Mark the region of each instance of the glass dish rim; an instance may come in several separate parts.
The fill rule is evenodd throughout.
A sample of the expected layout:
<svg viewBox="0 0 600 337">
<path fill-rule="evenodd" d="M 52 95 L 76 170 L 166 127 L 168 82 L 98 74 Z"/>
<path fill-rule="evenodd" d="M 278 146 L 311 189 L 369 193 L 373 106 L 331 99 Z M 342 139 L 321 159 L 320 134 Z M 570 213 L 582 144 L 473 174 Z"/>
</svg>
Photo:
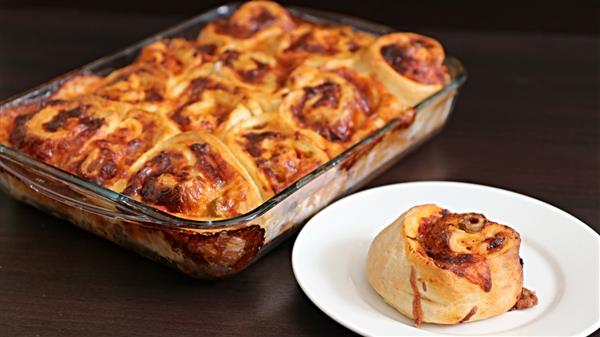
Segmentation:
<svg viewBox="0 0 600 337">
<path fill-rule="evenodd" d="M 366 146 L 399 125 L 399 120 L 392 120 L 382 127 L 374 131 L 338 155 L 248 212 L 235 217 L 217 220 L 191 220 L 173 215 L 65 171 L 45 163 L 9 147 L 0 144 L 0 155 L 20 164 L 24 164 L 29 168 L 88 191 L 118 205 L 142 214 L 144 223 L 172 228 L 217 229 L 242 225 L 260 217 L 317 177 L 342 163 L 346 158 L 355 154 L 357 150 Z M 0 111 L 16 107 L 25 103 L 29 96 L 76 75 L 92 72 L 95 68 L 136 51 L 151 43 L 182 31 L 203 21 L 210 21 L 209 17 L 228 13 L 239 6 L 241 2 L 231 2 L 201 13 L 117 51 L 51 79 L 41 84 L 0 101 Z M 284 6 L 293 14 L 310 20 L 350 25 L 355 29 L 381 35 L 396 31 L 390 27 L 359 18 L 332 12 L 294 6 Z M 466 81 L 467 74 L 461 62 L 452 56 L 446 56 L 445 64 L 457 73 L 452 74 L 451 81 L 440 90 L 419 103 L 413 108 L 416 114 L 432 102 L 458 88 Z M 47 97 L 40 96 L 36 99 L 44 99 Z"/>
</svg>

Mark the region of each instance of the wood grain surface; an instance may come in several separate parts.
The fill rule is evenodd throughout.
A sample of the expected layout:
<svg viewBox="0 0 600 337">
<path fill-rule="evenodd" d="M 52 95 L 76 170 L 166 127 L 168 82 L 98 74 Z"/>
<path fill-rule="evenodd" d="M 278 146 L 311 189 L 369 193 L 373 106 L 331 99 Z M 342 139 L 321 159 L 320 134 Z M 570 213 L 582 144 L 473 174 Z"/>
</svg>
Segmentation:
<svg viewBox="0 0 600 337">
<path fill-rule="evenodd" d="M 320 312 L 308 299 L 295 282 L 290 263 L 293 238 L 288 240 L 241 274 L 229 280 L 214 282 L 198 281 L 141 257 L 10 198 L 0 192 L 0 336 L 190 336 L 194 335 L 225 336 L 340 336 L 352 333 Z M 446 129 L 441 134 L 370 183 L 368 187 L 415 180 L 451 180 L 473 182 L 505 188 L 538 198 L 565 210 L 600 232 L 600 40 L 594 36 L 421 30 L 443 41 L 449 53 L 461 59 L 470 74 Z M 181 16 L 152 14 L 137 15 L 87 11 L 18 9 L 0 10 L 0 98 L 5 98 L 169 26 L 181 20 Z"/>
</svg>

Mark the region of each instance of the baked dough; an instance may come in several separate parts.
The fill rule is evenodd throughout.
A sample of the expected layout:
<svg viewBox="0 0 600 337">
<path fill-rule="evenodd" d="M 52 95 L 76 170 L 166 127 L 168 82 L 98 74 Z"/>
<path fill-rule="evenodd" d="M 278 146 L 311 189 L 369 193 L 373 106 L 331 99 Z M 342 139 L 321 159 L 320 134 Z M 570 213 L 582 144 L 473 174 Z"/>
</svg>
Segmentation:
<svg viewBox="0 0 600 337">
<path fill-rule="evenodd" d="M 264 198 L 267 199 L 280 192 L 290 185 L 325 163 L 330 159 L 328 155 L 312 143 L 311 139 L 299 132 L 276 114 L 271 113 L 258 116 L 244 121 L 233 128 L 227 135 L 225 139 L 227 144 L 254 178 L 261 189 Z"/>
<path fill-rule="evenodd" d="M 254 94 L 229 79 L 217 76 L 209 67 L 199 67 L 181 77 L 177 87 L 171 90 L 178 92 L 174 107 L 168 114 L 169 118 L 178 124 L 182 131 L 195 131 L 214 134 L 222 134 L 239 121 L 257 114 L 262 113 L 259 103 L 253 97 L 259 97 L 259 94 Z"/>
<path fill-rule="evenodd" d="M 208 23 L 195 39 L 172 38 L 153 42 L 143 47 L 133 62 L 106 74 L 79 74 L 67 79 L 47 98 L 5 108 L 0 111 L 0 143 L 117 192 L 122 192 L 149 205 L 183 218 L 198 220 L 224 219 L 250 210 L 299 180 L 391 121 L 400 129 L 410 127 L 416 114 L 405 101 L 413 103 L 423 98 L 423 92 L 405 88 L 397 83 L 398 74 L 381 57 L 369 59 L 372 46 L 400 41 L 396 34 L 377 38 L 346 25 L 326 24 L 292 16 L 281 6 L 271 1 L 253 1 L 242 4 L 231 16 Z M 228 165 L 216 165 L 215 169 L 231 169 L 236 174 L 216 185 L 200 183 L 188 174 L 201 176 L 188 142 L 207 144 Z M 152 178 L 145 189 L 128 188 L 144 169 L 155 170 L 152 161 L 162 159 L 177 162 L 170 173 L 160 174 L 160 192 L 151 192 Z M 420 62 L 417 70 L 429 73 L 444 72 L 443 53 L 432 48 L 435 62 Z M 408 41 L 409 50 L 431 50 L 417 45 L 419 41 L 429 41 L 429 45 L 440 47 L 436 41 L 421 37 Z M 264 131 L 276 137 L 258 137 Z M 392 73 L 380 72 L 387 67 Z M 160 198 L 151 194 L 162 193 Z"/>
<path fill-rule="evenodd" d="M 164 68 L 155 66 L 148 63 L 136 63 L 115 71 L 101 81 L 94 89 L 94 94 L 105 99 L 133 104 L 146 111 L 153 112 L 165 112 L 172 110 L 172 105 L 170 101 L 166 99 L 167 92 L 168 74 Z"/>
<path fill-rule="evenodd" d="M 288 79 L 286 87 L 287 91 L 279 108 L 280 115 L 289 123 L 295 126 L 332 157 L 337 155 L 352 144 L 360 140 L 392 119 L 400 119 L 404 121 L 404 125 L 408 125 L 412 122 L 414 115 L 411 109 L 404 109 L 398 100 L 384 88 L 377 79 L 354 68 L 352 59 L 345 59 L 323 62 L 319 59 L 307 59 L 302 65 L 295 69 Z"/>
<path fill-rule="evenodd" d="M 149 113 L 143 110 L 132 109 L 125 114 L 119 123 L 113 130 L 97 137 L 83 146 L 79 154 L 70 157 L 64 166 L 66 170 L 100 185 L 115 188 L 114 184 L 119 180 L 127 178 L 129 173 L 129 167 L 142 155 L 164 140 L 180 132 L 175 125 L 160 114 Z"/>
<path fill-rule="evenodd" d="M 220 19 L 207 25 L 200 33 L 198 40 L 204 43 L 213 44 L 220 46 L 226 46 L 241 50 L 260 49 L 270 51 L 274 49 L 278 39 L 284 33 L 292 29 L 295 25 L 287 10 L 274 2 L 268 1 L 251 1 L 245 3 L 228 19 Z"/>
<path fill-rule="evenodd" d="M 394 33 L 379 37 L 374 43 L 369 46 L 363 57 L 364 64 L 371 69 L 381 81 L 397 95 L 404 105 L 411 107 L 438 91 L 449 81 L 447 70 L 443 63 L 445 55 L 442 45 L 434 39 L 422 35 L 411 33 Z"/>
<path fill-rule="evenodd" d="M 523 286 L 523 269 L 519 257 L 520 235 L 510 227 L 492 222 L 480 214 L 472 213 L 454 214 L 435 205 L 428 204 L 411 208 L 376 236 L 370 248 L 367 260 L 367 276 L 371 285 L 387 303 L 404 315 L 413 319 L 417 326 L 424 322 L 443 324 L 452 324 L 475 321 L 498 315 L 512 309 L 526 290 Z"/>
<path fill-rule="evenodd" d="M 62 167 L 74 156 L 80 153 L 82 148 L 87 144 L 95 139 L 105 136 L 118 127 L 130 107 L 126 104 L 112 101 L 95 96 L 86 95 L 70 100 L 53 99 L 46 102 L 38 109 L 15 117 L 12 131 L 9 137 L 10 144 L 15 148 L 49 164 Z"/>
<path fill-rule="evenodd" d="M 192 219 L 204 219 L 212 220 L 235 217 L 253 209 L 262 202 L 259 190 L 247 172 L 224 144 L 213 135 L 188 132 L 179 134 L 164 141 L 141 157 L 130 169 L 129 179 L 126 184 L 118 184 L 119 187 L 125 186 L 121 193 L 170 213 Z"/>
<path fill-rule="evenodd" d="M 300 64 L 307 58 L 321 58 L 325 60 L 336 58 L 348 58 L 360 54 L 361 51 L 375 40 L 374 36 L 364 33 L 354 31 L 350 26 L 340 25 L 334 25 L 318 24 L 305 22 L 299 24 L 292 30 L 288 33 L 283 35 L 278 43 L 277 50 L 278 58 L 284 62 L 288 67 L 294 67 Z"/>
<path fill-rule="evenodd" d="M 148 64 L 159 68 L 170 75 L 175 76 L 183 74 L 187 71 L 215 60 L 218 50 L 217 45 L 197 43 L 180 38 L 173 38 L 175 39 L 160 40 L 152 43 L 143 48 L 139 56 L 136 61 L 137 63 Z"/>
</svg>

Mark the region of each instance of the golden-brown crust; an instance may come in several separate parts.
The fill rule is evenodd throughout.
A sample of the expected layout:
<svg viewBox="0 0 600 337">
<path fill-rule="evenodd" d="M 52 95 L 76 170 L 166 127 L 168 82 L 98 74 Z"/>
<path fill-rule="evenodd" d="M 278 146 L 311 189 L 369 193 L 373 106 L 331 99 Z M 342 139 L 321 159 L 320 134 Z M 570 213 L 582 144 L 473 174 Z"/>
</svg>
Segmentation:
<svg viewBox="0 0 600 337">
<path fill-rule="evenodd" d="M 203 69 L 198 69 L 189 73 L 187 77 L 181 80 L 179 86 L 183 89 L 174 102 L 174 107 L 168 114 L 169 118 L 178 124 L 179 128 L 184 131 L 198 131 L 216 134 L 222 134 L 239 121 L 262 112 L 259 105 L 253 98 L 261 96 L 256 94 L 228 79 L 216 75 Z"/>
<path fill-rule="evenodd" d="M 392 120 L 399 120 L 400 128 L 411 126 L 415 116 L 404 99 L 418 100 L 410 91 L 399 96 L 396 83 L 369 66 L 369 52 L 375 44 L 390 41 L 357 31 L 348 26 L 316 23 L 293 17 L 281 5 L 268 1 L 254 1 L 243 4 L 230 18 L 208 23 L 195 41 L 176 38 L 152 42 L 143 48 L 133 63 L 104 76 L 85 74 L 73 76 L 60 85 L 49 98 L 0 111 L 0 144 L 11 146 L 38 159 L 119 192 L 123 191 L 135 173 L 127 168 L 151 161 L 150 153 L 175 139 L 173 135 L 189 132 L 225 141 L 237 157 L 225 162 L 241 162 L 264 198 L 272 196 Z M 177 206 L 170 209 L 180 216 L 197 219 L 217 219 L 216 214 L 203 214 L 199 209 L 209 209 L 209 205 L 198 204 L 197 207 Z M 243 198 L 238 196 L 227 199 L 236 204 L 222 213 L 223 218 L 250 208 Z M 164 210 L 171 211 L 154 200 L 147 203 Z M 275 136 L 271 137 L 258 136 L 262 131 Z M 383 64 L 397 74 L 382 58 Z M 190 157 L 181 162 L 192 163 Z M 201 197 L 198 202 L 209 202 Z"/>
<path fill-rule="evenodd" d="M 269 197 L 280 192 L 293 183 L 329 160 L 327 154 L 311 143 L 310 139 L 296 130 L 275 114 L 263 114 L 240 123 L 229 132 L 225 139 L 227 144 L 249 171 L 261 189 L 265 198 Z"/>
<path fill-rule="evenodd" d="M 157 41 L 143 48 L 139 56 L 136 61 L 138 63 L 144 63 L 158 66 L 171 75 L 179 75 L 191 68 L 213 61 L 217 52 L 217 46 L 213 44 L 200 44 L 179 38 Z"/>
<path fill-rule="evenodd" d="M 290 91 L 285 94 L 279 112 L 291 124 L 297 127 L 310 137 L 324 150 L 332 157 L 338 154 L 349 146 L 383 125 L 388 121 L 395 118 L 402 118 L 405 122 L 405 126 L 409 125 L 413 118 L 412 111 L 403 109 L 401 105 L 375 78 L 363 74 L 352 68 L 352 60 L 344 60 L 322 63 L 317 60 L 317 65 L 312 65 L 313 60 L 309 60 L 299 67 L 289 77 L 287 87 Z"/>
<path fill-rule="evenodd" d="M 15 123 L 17 118 L 21 116 L 27 115 L 31 115 L 40 109 L 44 102 L 37 101 L 33 101 L 23 104 L 19 105 L 15 107 L 8 107 L 0 108 L 0 144 L 7 146 L 11 146 L 10 138 L 14 130 Z"/>
<path fill-rule="evenodd" d="M 283 84 L 286 74 L 274 57 L 266 53 L 255 51 L 241 51 L 234 49 L 224 49 L 218 57 L 218 61 L 215 72 L 216 75 L 230 81 L 239 87 L 254 91 L 269 94 L 274 92 Z"/>
<path fill-rule="evenodd" d="M 294 27 L 294 23 L 287 10 L 274 2 L 266 1 L 251 1 L 244 4 L 228 19 L 221 19 L 209 24 L 203 29 L 198 38 L 199 42 L 203 43 L 216 44 L 221 46 L 225 45 L 239 49 L 247 50 L 250 49 L 270 49 L 280 35 Z"/>
<path fill-rule="evenodd" d="M 360 53 L 362 49 L 369 45 L 374 41 L 374 37 L 366 33 L 354 31 L 350 26 L 317 24 L 307 22 L 303 22 L 281 38 L 278 44 L 277 51 L 278 57 L 286 63 L 294 65 L 300 65 L 306 58 L 313 57 L 321 57 L 328 59 L 335 57 L 351 57 Z"/>
<path fill-rule="evenodd" d="M 97 138 L 83 147 L 80 155 L 70 158 L 65 165 L 65 169 L 93 182 L 111 188 L 120 179 L 126 179 L 129 172 L 129 167 L 143 154 L 165 139 L 180 132 L 173 124 L 160 115 L 140 110 L 130 110 L 124 117 L 115 129 L 103 136 Z"/>
<path fill-rule="evenodd" d="M 369 46 L 363 56 L 364 65 L 370 69 L 379 79 L 396 93 L 406 106 L 413 106 L 442 88 L 448 82 L 449 78 L 447 70 L 443 63 L 445 56 L 444 50 L 439 42 L 431 38 L 422 35 L 411 33 L 394 33 L 379 37 L 376 41 Z"/>
<path fill-rule="evenodd" d="M 519 255 L 520 238 L 518 233 L 509 227 L 495 223 L 476 213 L 453 214 L 434 205 L 422 205 L 411 208 L 378 235 L 372 243 L 367 260 L 367 275 L 370 283 L 386 302 L 405 315 L 415 320 L 415 324 L 419 325 L 421 321 L 442 324 L 453 324 L 479 320 L 494 316 L 510 310 L 523 292 L 523 273 Z M 417 282 L 422 284 L 421 291 L 417 286 Z"/>
<path fill-rule="evenodd" d="M 428 257 L 432 259 L 437 267 L 450 271 L 481 287 L 483 291 L 489 292 L 492 286 L 492 282 L 490 270 L 485 258 L 485 254 L 501 249 L 508 237 L 513 235 L 514 231 L 496 232 L 492 237 L 486 238 L 483 245 L 471 236 L 468 241 L 457 241 L 453 236 L 457 229 L 471 233 L 477 233 L 492 224 L 480 214 L 454 214 L 443 212 L 438 216 L 423 218 L 419 226 L 417 240 L 423 248 Z M 455 251 L 456 247 L 450 247 L 454 243 L 463 246 L 460 252 Z M 468 230 L 475 225 L 479 226 L 476 231 Z"/>
<path fill-rule="evenodd" d="M 117 126 L 126 110 L 124 105 L 93 96 L 83 96 L 71 101 L 57 100 L 47 101 L 40 109 L 26 114 L 21 115 L 15 118 L 9 140 L 11 145 L 17 149 L 38 159 L 59 167 L 64 167 L 66 161 L 78 153 L 90 141 L 107 133 Z"/>
<path fill-rule="evenodd" d="M 145 110 L 155 112 L 159 112 L 169 108 L 170 103 L 167 99 L 167 86 L 168 74 L 162 67 L 147 63 L 135 63 L 129 66 L 116 70 L 104 79 L 95 89 L 94 94 L 107 99 L 120 102 L 124 102 L 137 105 Z"/>
<path fill-rule="evenodd" d="M 190 219 L 202 219 L 207 220 L 229 218 L 246 213 L 260 204 L 262 200 L 258 189 L 248 174 L 231 153 L 216 137 L 207 134 L 193 133 L 182 133 L 163 142 L 140 158 L 130 169 L 131 175 L 122 193 L 133 198 L 175 215 Z"/>
<path fill-rule="evenodd" d="M 77 75 L 64 82 L 61 86 L 51 97 L 51 99 L 60 100 L 68 100 L 73 99 L 79 96 L 88 94 L 92 93 L 97 86 L 100 85 L 102 77 L 94 75 Z"/>
<path fill-rule="evenodd" d="M 280 107 L 280 114 L 291 124 L 304 131 L 308 136 L 313 138 L 322 149 L 329 150 L 330 155 L 335 156 L 343 150 L 345 144 L 351 143 L 358 138 L 357 133 L 363 130 L 368 130 L 372 128 L 368 122 L 368 107 L 366 101 L 354 86 L 342 76 L 332 71 L 325 71 L 317 67 L 299 67 L 290 77 L 289 84 L 290 91 L 286 94 Z"/>
</svg>

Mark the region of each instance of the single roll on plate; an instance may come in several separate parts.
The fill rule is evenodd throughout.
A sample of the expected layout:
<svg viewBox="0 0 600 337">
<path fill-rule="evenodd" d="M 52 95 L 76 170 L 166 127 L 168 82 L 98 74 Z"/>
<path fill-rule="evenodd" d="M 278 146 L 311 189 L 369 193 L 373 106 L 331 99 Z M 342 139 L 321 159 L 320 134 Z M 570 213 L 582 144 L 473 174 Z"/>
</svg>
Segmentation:
<svg viewBox="0 0 600 337">
<path fill-rule="evenodd" d="M 493 222 L 476 213 L 455 214 L 432 204 L 413 207 L 377 235 L 370 248 L 367 260 L 367 276 L 371 285 L 387 303 L 404 315 L 413 319 L 417 326 L 424 322 L 443 324 L 453 324 L 475 321 L 495 316 L 513 309 L 523 309 L 537 304 L 536 295 L 523 287 L 523 265 L 519 256 L 520 238 L 518 233 L 510 227 Z"/>
<path fill-rule="evenodd" d="M 405 105 L 412 107 L 441 89 L 449 80 L 447 68 L 443 64 L 445 54 L 442 46 L 437 40 L 414 33 L 394 33 L 379 37 L 367 50 L 363 56 L 363 61 L 392 92 L 396 93 Z"/>
</svg>

